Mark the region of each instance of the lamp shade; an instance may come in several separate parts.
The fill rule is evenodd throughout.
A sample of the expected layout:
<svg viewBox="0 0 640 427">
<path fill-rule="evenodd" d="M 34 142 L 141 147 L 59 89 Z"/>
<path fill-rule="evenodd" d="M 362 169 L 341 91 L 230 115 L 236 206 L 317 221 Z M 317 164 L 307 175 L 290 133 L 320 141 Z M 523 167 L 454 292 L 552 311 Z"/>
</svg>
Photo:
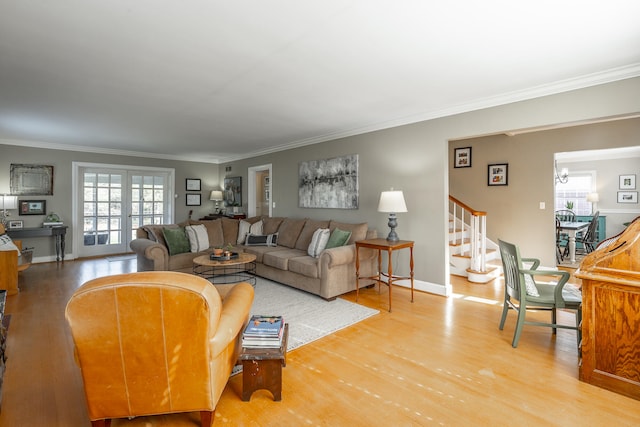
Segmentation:
<svg viewBox="0 0 640 427">
<path fill-rule="evenodd" d="M 209 199 L 213 201 L 218 201 L 223 200 L 223 192 L 220 190 L 212 190 L 210 194 L 210 198 Z"/>
<path fill-rule="evenodd" d="M 586 200 L 589 202 L 598 202 L 599 200 L 599 194 L 597 193 L 590 193 L 586 196 Z"/>
<path fill-rule="evenodd" d="M 394 213 L 407 212 L 407 209 L 402 191 L 395 191 L 383 191 L 381 194 L 378 207 L 378 211 L 381 212 Z"/>
<path fill-rule="evenodd" d="M 0 204 L 0 209 L 4 210 L 13 209 L 17 209 L 18 207 L 17 200 L 17 196 L 9 195 L 2 195 L 0 198 L 1 203 Z"/>
</svg>

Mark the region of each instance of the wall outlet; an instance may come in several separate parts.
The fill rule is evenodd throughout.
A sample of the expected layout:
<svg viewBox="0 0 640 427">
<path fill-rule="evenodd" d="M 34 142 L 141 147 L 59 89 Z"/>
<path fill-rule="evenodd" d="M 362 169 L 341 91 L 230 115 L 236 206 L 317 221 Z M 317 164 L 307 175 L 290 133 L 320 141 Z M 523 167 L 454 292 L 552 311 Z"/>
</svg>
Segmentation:
<svg viewBox="0 0 640 427">
<path fill-rule="evenodd" d="M 539 209 L 543 210 L 547 207 L 546 206 L 545 202 L 540 202 L 539 205 Z"/>
</svg>

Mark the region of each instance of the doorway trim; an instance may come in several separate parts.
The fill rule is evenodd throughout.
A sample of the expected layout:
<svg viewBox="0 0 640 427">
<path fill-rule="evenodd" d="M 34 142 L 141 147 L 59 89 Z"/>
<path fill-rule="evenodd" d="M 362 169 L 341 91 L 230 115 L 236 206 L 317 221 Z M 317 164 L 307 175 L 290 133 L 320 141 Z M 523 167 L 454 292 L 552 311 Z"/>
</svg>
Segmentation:
<svg viewBox="0 0 640 427">
<path fill-rule="evenodd" d="M 258 172 L 267 171 L 270 178 L 271 188 L 270 194 L 273 195 L 273 187 L 272 164 L 265 164 L 248 168 L 248 205 L 247 216 L 252 217 L 256 215 L 257 202 L 256 204 L 257 197 L 256 190 L 256 176 Z M 271 198 L 268 205 L 268 214 L 270 218 L 272 215 L 273 203 Z"/>
</svg>

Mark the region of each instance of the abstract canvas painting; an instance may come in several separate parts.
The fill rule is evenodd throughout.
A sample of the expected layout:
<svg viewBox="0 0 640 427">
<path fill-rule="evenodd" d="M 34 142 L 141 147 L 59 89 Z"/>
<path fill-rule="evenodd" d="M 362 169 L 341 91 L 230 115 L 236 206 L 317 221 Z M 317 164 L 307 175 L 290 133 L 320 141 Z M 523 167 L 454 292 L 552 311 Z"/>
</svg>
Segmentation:
<svg viewBox="0 0 640 427">
<path fill-rule="evenodd" d="M 301 162 L 299 166 L 299 207 L 306 208 L 325 208 L 358 209 L 358 154 L 334 158 Z"/>
</svg>

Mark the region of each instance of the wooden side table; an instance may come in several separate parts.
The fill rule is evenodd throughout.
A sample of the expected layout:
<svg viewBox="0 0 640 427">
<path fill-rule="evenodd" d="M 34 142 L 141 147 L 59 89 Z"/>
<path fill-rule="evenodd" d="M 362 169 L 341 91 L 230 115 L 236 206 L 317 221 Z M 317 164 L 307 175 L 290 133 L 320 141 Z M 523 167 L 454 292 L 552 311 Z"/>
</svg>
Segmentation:
<svg viewBox="0 0 640 427">
<path fill-rule="evenodd" d="M 243 347 L 239 358 L 243 367 L 242 374 L 243 378 L 242 401 L 249 401 L 254 391 L 261 389 L 266 389 L 272 393 L 274 401 L 280 401 L 282 388 L 282 367 L 286 366 L 286 356 L 288 336 L 288 324 L 285 324 L 283 334 L 282 344 L 280 348 L 249 348 Z"/>
<path fill-rule="evenodd" d="M 387 282 L 389 289 L 389 313 L 392 309 L 392 286 L 394 282 L 401 280 L 410 279 L 411 283 L 411 303 L 414 299 L 414 266 L 413 253 L 414 241 L 401 240 L 394 242 L 389 241 L 383 238 L 372 239 L 357 241 L 355 242 L 356 250 L 355 263 L 356 261 L 356 301 L 358 301 L 359 291 L 359 283 L 360 279 L 376 280 L 378 284 L 378 290 L 380 290 L 380 283 L 383 283 L 382 276 L 387 277 Z M 370 248 L 378 251 L 378 273 L 374 276 L 361 277 L 359 273 L 359 248 Z M 410 276 L 406 277 L 393 275 L 392 251 L 410 248 Z M 383 250 L 388 252 L 388 260 L 387 273 L 382 272 L 382 252 Z"/>
</svg>

